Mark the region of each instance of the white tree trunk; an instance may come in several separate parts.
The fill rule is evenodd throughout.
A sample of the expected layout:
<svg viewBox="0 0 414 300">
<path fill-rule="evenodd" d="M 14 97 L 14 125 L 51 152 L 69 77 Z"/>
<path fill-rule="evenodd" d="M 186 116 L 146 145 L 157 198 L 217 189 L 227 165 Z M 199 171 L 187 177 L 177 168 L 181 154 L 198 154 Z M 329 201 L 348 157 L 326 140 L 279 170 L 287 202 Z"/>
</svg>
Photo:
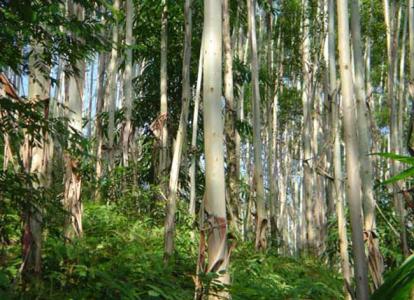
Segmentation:
<svg viewBox="0 0 414 300">
<path fill-rule="evenodd" d="M 256 32 L 255 9 L 256 5 L 254 0 L 247 0 L 248 14 L 248 20 L 250 36 L 251 58 L 252 86 L 253 127 L 254 155 L 254 187 L 256 195 L 256 237 L 255 246 L 257 250 L 265 250 L 267 247 L 267 240 L 266 233 L 268 224 L 265 203 L 265 196 L 262 165 L 262 152 L 261 129 L 260 88 L 259 90 L 259 70 L 257 50 Z"/>
<path fill-rule="evenodd" d="M 125 122 L 123 130 L 122 142 L 123 164 L 126 168 L 129 164 L 129 145 L 131 137 L 132 131 L 132 123 L 131 119 L 132 111 L 132 105 L 133 89 L 132 82 L 133 74 L 132 70 L 133 66 L 132 55 L 132 46 L 134 42 L 132 30 L 133 29 L 134 9 L 133 0 L 126 0 L 126 27 L 125 40 L 126 52 L 124 76 L 124 96 L 125 118 Z"/>
<path fill-rule="evenodd" d="M 187 129 L 189 105 L 191 97 L 190 75 L 191 59 L 192 18 L 192 12 L 191 10 L 192 0 L 186 0 L 184 9 L 185 21 L 185 29 L 184 52 L 182 72 L 183 81 L 182 100 L 182 107 L 174 150 L 169 183 L 169 190 L 166 211 L 167 213 L 164 228 L 164 260 L 167 262 L 173 253 L 174 249 L 175 218 L 176 210 L 176 204 L 178 180 L 183 146 L 187 136 Z"/>
<path fill-rule="evenodd" d="M 203 89 L 204 111 L 204 128 L 205 160 L 206 170 L 204 208 L 205 227 L 207 227 L 208 249 L 208 261 L 207 272 L 226 272 L 228 264 L 227 231 L 225 192 L 223 129 L 223 124 L 221 103 L 222 89 L 222 3 L 221 0 L 204 1 L 204 55 L 203 66 L 204 72 Z M 228 272 L 218 276 L 218 280 L 223 283 L 229 283 Z M 221 295 L 210 295 L 209 300 L 227 298 L 226 292 Z M 205 242 L 201 239 L 200 243 Z"/>
<path fill-rule="evenodd" d="M 117 84 L 118 62 L 118 42 L 119 38 L 118 25 L 118 17 L 115 15 L 116 21 L 113 25 L 112 32 L 112 45 L 111 56 L 108 73 L 109 74 L 108 83 L 108 89 L 107 93 L 108 99 L 107 103 L 108 105 L 108 145 L 109 171 L 114 167 L 114 147 L 115 125 L 115 116 L 117 93 Z M 113 8 L 117 13 L 120 8 L 120 0 L 115 0 L 114 3 Z"/>
<path fill-rule="evenodd" d="M 229 210 L 230 224 L 234 230 L 238 231 L 239 217 L 239 191 L 237 166 L 236 143 L 236 131 L 235 124 L 237 116 L 234 94 L 233 75 L 233 55 L 231 46 L 230 27 L 229 0 L 223 0 L 223 35 L 224 57 L 224 94 L 226 102 L 225 136 L 226 140 L 227 168 L 227 188 L 229 197 L 227 197 Z"/>
<path fill-rule="evenodd" d="M 196 89 L 194 100 L 194 107 L 192 123 L 192 129 L 191 150 L 192 154 L 191 159 L 191 163 L 189 172 L 190 178 L 190 200 L 189 211 L 191 216 L 195 217 L 196 205 L 196 172 L 197 150 L 197 140 L 198 122 L 198 118 L 200 102 L 201 87 L 203 68 L 203 59 L 204 53 L 203 49 L 204 41 L 203 37 L 200 49 L 200 53 L 198 71 Z"/>
<path fill-rule="evenodd" d="M 303 150 L 304 154 L 303 161 L 303 185 L 305 206 L 304 206 L 306 217 L 306 238 L 307 248 L 310 253 L 315 253 L 316 249 L 316 232 L 314 224 L 313 208 L 314 206 L 314 185 L 315 187 L 311 143 L 312 131 L 312 117 L 311 119 L 312 97 L 311 68 L 310 45 L 310 34 L 309 29 L 310 25 L 308 7 L 308 0 L 302 0 L 304 18 L 302 28 L 302 65 L 303 83 L 302 92 L 303 114 Z"/>
<path fill-rule="evenodd" d="M 168 113 L 168 102 L 167 91 L 168 87 L 167 64 L 167 40 L 168 36 L 167 32 L 168 12 L 167 0 L 162 0 L 163 11 L 161 21 L 161 49 L 160 84 L 160 93 L 161 97 L 160 102 L 160 109 L 161 119 L 163 120 L 162 125 L 160 140 L 159 164 L 158 169 L 158 179 L 160 180 L 162 193 L 166 193 L 166 178 L 165 178 L 167 170 L 168 160 L 168 131 L 167 127 Z"/>
<path fill-rule="evenodd" d="M 382 257 L 379 248 L 379 242 L 377 238 L 375 219 L 375 202 L 373 190 L 373 184 L 372 165 L 370 153 L 370 144 L 371 138 L 369 130 L 368 113 L 366 102 L 365 80 L 363 54 L 362 50 L 360 10 L 359 0 L 352 0 L 351 9 L 351 25 L 353 52 L 355 93 L 357 108 L 357 120 L 359 144 L 360 164 L 360 172 L 362 188 L 362 201 L 364 210 L 365 232 L 370 251 L 368 253 L 369 267 L 375 288 L 378 288 L 383 282 L 382 276 L 383 268 Z"/>
<path fill-rule="evenodd" d="M 331 123 L 334 138 L 333 153 L 332 157 L 334 176 L 334 186 L 337 218 L 338 222 L 339 249 L 340 251 L 342 272 L 344 280 L 344 287 L 345 299 L 349 300 L 353 298 L 350 293 L 351 283 L 351 271 L 349 259 L 348 249 L 347 226 L 344 203 L 343 174 L 341 158 L 341 140 L 339 106 L 339 100 L 337 96 L 338 90 L 337 83 L 335 49 L 335 13 L 334 0 L 328 0 L 328 13 L 329 17 L 328 26 L 328 54 L 329 72 L 329 93 L 331 104 Z"/>
<path fill-rule="evenodd" d="M 41 270 L 42 227 L 43 218 L 42 213 L 42 208 L 36 204 L 32 204 L 31 206 L 23 211 L 23 236 L 22 241 L 24 273 L 30 273 L 39 274 Z M 23 159 L 26 170 L 39 179 L 32 184 L 35 189 L 47 187 L 48 180 L 47 173 L 49 161 L 48 152 L 49 148 L 47 134 L 45 131 L 41 138 L 40 145 L 34 142 L 32 136 L 27 136 L 27 141 L 26 150 L 23 154 Z M 50 85 L 49 74 L 43 72 L 51 72 L 48 66 L 40 66 L 36 60 L 37 56 L 42 54 L 43 50 L 42 46 L 38 45 L 34 45 L 32 54 L 29 59 L 30 76 L 29 79 L 29 101 L 36 103 L 43 102 L 44 108 L 43 114 L 44 118 L 48 118 L 48 114 L 50 91 Z"/>
<path fill-rule="evenodd" d="M 65 230 L 64 234 L 66 239 L 70 240 L 75 236 L 81 236 L 83 232 L 82 221 L 83 208 L 80 196 L 81 192 L 81 177 L 78 172 L 79 162 L 78 158 L 72 156 L 68 153 L 65 153 L 65 158 L 66 170 L 64 178 L 65 184 L 63 204 L 69 215 L 65 223 Z M 81 135 L 82 135 L 82 110 L 83 96 L 85 77 L 85 61 L 78 61 L 76 66 L 79 72 L 76 76 L 71 76 L 64 81 L 67 85 L 66 105 L 68 109 L 66 115 L 69 121 L 69 125 Z M 73 3 L 69 0 L 68 10 L 70 15 L 74 16 L 79 20 L 84 20 L 84 11 L 82 6 Z M 69 145 L 69 147 L 75 147 L 78 145 Z"/>
<path fill-rule="evenodd" d="M 357 300 L 367 300 L 369 296 L 368 286 L 367 263 L 364 246 L 362 221 L 361 186 L 361 181 L 359 171 L 359 152 L 358 147 L 356 121 L 355 117 L 356 113 L 353 99 L 354 95 L 354 90 L 352 78 L 349 40 L 348 1 L 346 0 L 337 1 L 338 25 L 338 39 L 339 59 L 341 79 L 341 88 L 343 103 L 344 127 L 344 133 L 346 152 L 347 190 L 350 210 L 352 234 L 352 244 L 354 259 L 354 265 L 356 285 L 356 294 Z"/>
</svg>

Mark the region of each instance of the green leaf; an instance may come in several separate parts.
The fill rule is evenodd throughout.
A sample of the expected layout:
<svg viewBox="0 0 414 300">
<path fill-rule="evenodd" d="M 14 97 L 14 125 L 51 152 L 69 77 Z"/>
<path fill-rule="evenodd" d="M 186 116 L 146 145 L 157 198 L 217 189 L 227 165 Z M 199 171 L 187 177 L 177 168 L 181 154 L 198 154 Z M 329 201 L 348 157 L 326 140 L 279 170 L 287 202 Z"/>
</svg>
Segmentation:
<svg viewBox="0 0 414 300">
<path fill-rule="evenodd" d="M 390 300 L 388 299 L 399 300 L 410 299 L 410 293 L 414 286 L 414 255 L 411 255 L 398 269 L 391 274 L 380 288 L 372 295 L 371 299 L 374 300 Z"/>
<path fill-rule="evenodd" d="M 383 152 L 379 153 L 373 153 L 370 155 L 377 155 L 382 157 L 391 159 L 399 161 L 403 163 L 406 163 L 414 166 L 414 157 L 409 156 L 405 156 L 393 153 Z"/>
<path fill-rule="evenodd" d="M 385 185 L 386 184 L 394 183 L 398 181 L 406 179 L 414 176 L 414 167 L 411 167 L 392 177 L 382 182 L 381 184 Z"/>
</svg>

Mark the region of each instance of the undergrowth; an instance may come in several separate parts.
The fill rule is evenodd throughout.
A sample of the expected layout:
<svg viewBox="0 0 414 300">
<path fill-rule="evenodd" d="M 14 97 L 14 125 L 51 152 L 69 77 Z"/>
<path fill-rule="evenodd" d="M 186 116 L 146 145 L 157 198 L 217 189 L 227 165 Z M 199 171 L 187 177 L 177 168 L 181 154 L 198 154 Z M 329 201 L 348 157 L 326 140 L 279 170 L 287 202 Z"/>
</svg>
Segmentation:
<svg viewBox="0 0 414 300">
<path fill-rule="evenodd" d="M 157 299 L 178 300 L 193 299 L 194 289 L 193 279 L 197 254 L 198 240 L 192 236 L 190 226 L 178 225 L 176 237 L 176 254 L 173 262 L 167 269 L 163 263 L 163 227 L 147 218 L 127 216 L 119 211 L 115 205 L 88 205 L 85 210 L 84 238 L 65 244 L 61 236 L 48 232 L 44 245 L 42 277 L 29 284 L 23 285 L 17 280 L 20 263 L 18 241 L 7 248 L 8 257 L 1 262 L 0 279 L 0 299 L 138 299 L 153 300 Z M 261 254 L 256 254 L 251 245 L 239 243 L 231 258 L 231 274 L 232 282 L 230 290 L 234 300 L 251 299 L 342 299 L 342 281 L 337 273 L 310 259 L 280 257 L 271 251 Z"/>
</svg>

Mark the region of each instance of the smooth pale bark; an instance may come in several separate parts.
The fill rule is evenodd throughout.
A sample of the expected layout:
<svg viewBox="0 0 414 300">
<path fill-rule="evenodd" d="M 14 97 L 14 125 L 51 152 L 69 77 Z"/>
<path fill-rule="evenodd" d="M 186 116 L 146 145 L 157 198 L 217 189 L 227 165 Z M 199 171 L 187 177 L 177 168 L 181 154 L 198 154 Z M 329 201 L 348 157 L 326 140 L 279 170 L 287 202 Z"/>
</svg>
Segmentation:
<svg viewBox="0 0 414 300">
<path fill-rule="evenodd" d="M 364 230 L 368 247 L 368 252 L 369 268 L 375 289 L 383 283 L 382 273 L 384 268 L 381 254 L 379 250 L 379 242 L 377 238 L 375 219 L 375 202 L 373 190 L 373 184 L 372 165 L 370 153 L 370 142 L 371 138 L 369 130 L 368 112 L 366 100 L 364 65 L 362 49 L 360 7 L 359 0 L 352 0 L 351 9 L 351 28 L 354 69 L 354 75 L 355 95 L 357 107 L 357 114 L 358 140 L 360 159 L 360 172 L 362 188 L 362 200 L 364 212 L 364 220 L 365 226 Z"/>
<path fill-rule="evenodd" d="M 263 179 L 262 158 L 261 124 L 260 96 L 259 81 L 259 71 L 257 49 L 256 31 L 255 10 L 256 5 L 254 0 L 247 0 L 248 16 L 248 24 L 250 35 L 251 59 L 252 87 L 253 126 L 254 159 L 254 187 L 256 195 L 256 237 L 255 246 L 257 250 L 265 250 L 267 247 L 267 241 L 266 232 L 268 223 L 265 205 L 265 195 Z"/>
<path fill-rule="evenodd" d="M 176 212 L 177 188 L 183 145 L 186 139 L 187 133 L 188 114 L 191 95 L 190 77 L 192 25 L 192 12 L 191 8 L 192 2 L 191 0 L 186 0 L 184 7 L 185 36 L 184 39 L 184 51 L 182 73 L 183 82 L 182 99 L 182 107 L 174 150 L 169 182 L 169 190 L 166 208 L 166 217 L 164 227 L 164 261 L 167 262 L 173 253 L 174 249 L 175 219 Z"/>
<path fill-rule="evenodd" d="M 313 169 L 311 141 L 312 133 L 312 121 L 311 117 L 312 99 L 312 92 L 311 73 L 310 66 L 311 62 L 310 51 L 310 34 L 309 29 L 310 25 L 308 9 L 309 9 L 308 2 L 307 0 L 302 1 L 304 18 L 302 28 L 302 65 L 303 83 L 302 92 L 303 114 L 303 128 L 302 137 L 304 157 L 303 158 L 303 183 L 306 220 L 306 238 L 307 250 L 311 253 L 316 253 L 316 232 L 314 226 L 313 205 L 314 207 L 314 174 Z"/>
<path fill-rule="evenodd" d="M 395 86 L 395 71 L 397 51 L 398 42 L 397 40 L 397 36 L 396 3 L 392 2 L 389 6 L 388 0 L 384 0 L 384 8 L 387 27 L 387 40 L 389 40 L 387 51 L 388 59 L 387 94 L 387 102 L 391 109 L 390 116 L 390 151 L 393 153 L 400 153 L 399 145 L 401 141 L 401 138 L 398 131 L 398 99 L 396 99 Z M 404 256 L 409 256 L 409 251 L 407 241 L 407 237 L 405 225 L 405 212 L 403 200 L 400 191 L 402 188 L 397 182 L 392 187 L 394 204 L 398 217 L 400 229 L 400 244 L 401 250 Z M 398 174 L 400 170 L 399 162 L 392 160 L 391 165 L 390 176 L 394 176 Z"/>
<path fill-rule="evenodd" d="M 354 95 L 354 90 L 352 78 L 349 39 L 348 0 L 337 0 L 338 27 L 338 41 L 341 88 L 343 103 L 344 129 L 344 136 L 346 152 L 347 188 L 346 188 L 348 197 L 351 219 L 352 245 L 354 260 L 354 270 L 356 285 L 356 300 L 367 300 L 369 297 L 367 267 L 367 260 L 365 254 L 361 211 L 362 207 L 360 191 L 361 191 L 361 182 L 359 170 L 359 154 L 357 136 L 356 120 L 355 117 L 356 113 L 353 99 Z"/>
<path fill-rule="evenodd" d="M 201 44 L 200 51 L 198 73 L 197 78 L 196 91 L 194 99 L 194 107 L 192 123 L 192 128 L 191 151 L 192 153 L 190 169 L 189 171 L 190 175 L 190 200 L 189 211 L 191 216 L 195 218 L 196 204 L 196 172 L 197 150 L 197 142 L 198 120 L 199 109 L 200 103 L 201 85 L 203 69 L 203 59 L 204 53 L 203 49 L 204 41 L 204 37 Z"/>
<path fill-rule="evenodd" d="M 90 138 L 91 138 L 92 128 L 92 111 L 93 95 L 93 91 L 94 91 L 93 87 L 95 79 L 94 77 L 95 61 L 94 59 L 91 63 L 90 68 L 90 76 L 89 95 L 89 100 L 87 112 L 87 122 L 88 120 L 87 129 L 87 137 Z"/>
<path fill-rule="evenodd" d="M 123 74 L 124 86 L 124 97 L 125 119 L 124 127 L 122 133 L 122 152 L 123 164 L 126 168 L 129 164 L 129 145 L 131 137 L 132 131 L 132 123 L 131 119 L 132 111 L 132 100 L 133 92 L 132 81 L 133 75 L 132 46 L 134 42 L 132 30 L 133 29 L 134 9 L 133 0 L 126 0 L 126 23 L 125 44 L 126 48 L 125 69 Z"/>
<path fill-rule="evenodd" d="M 402 34 L 401 43 L 400 61 L 399 65 L 400 71 L 399 69 L 398 89 L 399 93 L 398 96 L 400 104 L 398 108 L 398 118 L 397 116 L 398 124 L 398 131 L 400 135 L 400 141 L 399 146 L 400 152 L 403 152 L 404 146 L 403 135 L 404 137 L 404 114 L 406 110 L 407 106 L 407 98 L 406 100 L 407 93 L 405 81 L 405 77 L 406 67 L 405 69 L 406 61 L 406 51 L 408 24 L 408 10 L 402 12 L 404 17 Z M 402 7 L 399 8 L 402 10 Z"/>
<path fill-rule="evenodd" d="M 77 157 L 72 156 L 68 153 L 65 153 L 65 159 L 66 171 L 64 177 L 64 184 L 65 182 L 63 205 L 68 213 L 65 223 L 64 237 L 69 241 L 74 237 L 82 236 L 83 230 L 82 224 L 83 206 L 81 200 L 81 177 L 78 170 L 80 162 Z M 66 115 L 69 121 L 69 125 L 79 134 L 82 135 L 82 111 L 83 95 L 85 79 L 85 61 L 77 61 L 76 66 L 79 73 L 72 76 L 68 76 L 65 80 L 66 86 L 66 101 L 67 111 Z M 84 20 L 84 10 L 82 6 L 69 1 L 68 8 L 69 15 L 73 15 L 79 20 Z M 72 148 L 78 145 L 68 145 Z"/>
<path fill-rule="evenodd" d="M 269 206 L 270 218 L 269 223 L 272 242 L 277 240 L 277 211 L 276 207 L 277 195 L 277 158 L 276 154 L 277 148 L 277 138 L 278 130 L 277 126 L 278 122 L 278 117 L 277 113 L 278 109 L 278 96 L 277 91 L 278 85 L 277 80 L 281 77 L 278 73 L 276 79 L 273 73 L 275 68 L 274 63 L 274 53 L 273 30 L 273 26 L 274 20 L 272 11 L 267 14 L 267 35 L 268 33 L 267 58 L 269 81 L 272 83 L 268 87 L 267 99 L 268 103 L 268 123 L 269 139 L 268 150 L 269 156 L 268 177 L 270 189 L 269 200 Z M 281 50 L 281 34 L 278 34 L 276 49 L 280 49 L 280 54 L 283 60 L 283 47 Z M 273 1 L 269 0 L 268 2 L 271 8 L 273 6 Z"/>
<path fill-rule="evenodd" d="M 163 121 L 161 125 L 160 145 L 159 158 L 158 175 L 158 179 L 161 184 L 161 192 L 166 194 L 166 176 L 168 161 L 168 131 L 167 127 L 168 111 L 168 102 L 167 91 L 168 87 L 167 82 L 168 78 L 167 73 L 167 41 L 168 36 L 167 33 L 168 11 L 167 0 L 162 0 L 162 6 L 163 8 L 161 20 L 161 55 L 160 78 L 160 117 Z"/>
<path fill-rule="evenodd" d="M 95 170 L 98 181 L 102 176 L 103 172 L 102 150 L 103 144 L 103 133 L 102 114 L 104 109 L 105 103 L 105 99 L 104 95 L 105 91 L 105 85 L 104 80 L 107 61 L 107 54 L 101 53 L 99 57 L 98 75 L 97 90 L 96 118 L 95 120 L 96 152 L 96 168 Z"/>
<path fill-rule="evenodd" d="M 109 170 L 112 170 L 114 167 L 114 147 L 115 125 L 115 116 L 117 93 L 117 84 L 118 62 L 118 55 L 119 25 L 118 16 L 115 16 L 115 22 L 112 29 L 112 47 L 108 73 L 109 74 L 107 95 L 108 99 L 107 103 L 108 105 L 108 162 Z M 115 0 L 113 6 L 114 11 L 117 13 L 120 8 L 120 0 Z"/>
<path fill-rule="evenodd" d="M 234 96 L 233 73 L 233 56 L 231 44 L 230 29 L 229 0 L 223 0 L 223 36 L 224 58 L 224 96 L 226 101 L 225 132 L 227 161 L 227 174 L 228 206 L 230 211 L 229 215 L 230 217 L 229 221 L 234 230 L 238 231 L 239 217 L 239 191 L 237 166 L 236 143 L 236 131 L 235 124 L 237 116 L 236 106 Z"/>
<path fill-rule="evenodd" d="M 334 178 L 334 185 L 336 208 L 338 227 L 339 246 L 342 272 L 344 280 L 344 287 L 345 299 L 349 300 L 353 298 L 350 293 L 351 285 L 351 270 L 348 251 L 347 225 L 345 212 L 343 182 L 343 174 L 341 158 L 341 139 L 340 124 L 339 105 L 336 69 L 335 46 L 335 13 L 334 0 L 328 0 L 328 14 L 329 18 L 328 23 L 328 52 L 329 80 L 329 93 L 331 108 L 331 125 L 334 141 L 332 159 Z"/>
<path fill-rule="evenodd" d="M 205 227 L 200 230 L 203 236 L 206 229 L 208 244 L 208 264 L 206 272 L 223 272 L 217 279 L 220 283 L 229 283 L 229 276 L 227 270 L 229 257 L 227 243 L 227 229 L 226 210 L 225 191 L 223 129 L 223 124 L 221 104 L 222 86 L 222 3 L 221 0 L 204 1 L 204 53 L 203 68 L 204 72 L 203 87 L 204 113 L 204 133 L 205 155 L 205 186 L 204 209 Z M 227 299 L 229 295 L 225 292 L 210 294 L 208 300 Z M 203 239 L 199 242 L 203 243 Z"/>
<path fill-rule="evenodd" d="M 42 225 L 43 220 L 42 209 L 37 204 L 33 204 L 23 210 L 23 227 L 22 248 L 23 270 L 24 274 L 33 274 L 38 275 L 41 271 Z M 34 45 L 32 54 L 29 59 L 29 69 L 30 71 L 28 93 L 29 91 L 29 101 L 36 103 L 42 103 L 43 109 L 42 113 L 44 118 L 48 118 L 50 85 L 49 74 L 50 68 L 41 64 L 39 68 L 38 56 L 42 54 L 43 50 L 42 46 L 38 45 Z M 41 137 L 40 145 L 34 142 L 33 137 L 29 135 L 25 138 L 27 142 L 23 156 L 23 163 L 25 167 L 25 171 L 36 176 L 38 180 L 33 183 L 33 188 L 37 189 L 47 187 L 47 173 L 49 161 L 48 152 L 49 149 L 48 144 L 47 133 L 44 131 Z"/>
</svg>

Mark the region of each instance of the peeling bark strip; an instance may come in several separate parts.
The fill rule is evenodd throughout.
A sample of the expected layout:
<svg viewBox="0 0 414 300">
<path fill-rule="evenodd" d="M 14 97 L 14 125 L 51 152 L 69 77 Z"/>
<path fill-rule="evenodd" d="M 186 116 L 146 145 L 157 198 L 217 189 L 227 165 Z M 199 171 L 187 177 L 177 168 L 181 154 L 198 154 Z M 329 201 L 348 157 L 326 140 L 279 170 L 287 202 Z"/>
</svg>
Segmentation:
<svg viewBox="0 0 414 300">
<path fill-rule="evenodd" d="M 42 224 L 43 220 L 42 212 L 42 208 L 31 199 L 24 208 L 22 214 L 23 227 L 22 238 L 22 264 L 20 269 L 23 275 L 33 274 L 38 275 L 41 271 Z M 33 182 L 29 188 L 37 189 L 47 187 L 47 175 L 49 156 L 48 146 L 49 145 L 47 132 L 43 131 L 40 138 L 40 144 L 35 143 L 34 138 L 31 134 L 25 132 L 25 138 L 24 143 L 21 149 L 21 153 L 23 162 L 24 172 L 37 176 L 38 180 Z M 49 97 L 50 85 L 49 74 L 45 73 L 49 71 L 48 66 L 36 67 L 40 64 L 37 58 L 43 51 L 42 46 L 37 45 L 33 45 L 33 52 L 29 59 L 30 76 L 29 79 L 29 102 L 27 103 L 33 111 L 39 109 L 44 118 L 47 119 L 49 114 Z"/>
<path fill-rule="evenodd" d="M 208 243 L 208 261 L 207 272 L 211 271 L 220 272 L 216 282 L 222 285 L 229 284 L 229 274 L 227 273 L 228 263 L 228 257 L 226 231 L 227 231 L 226 210 L 224 165 L 223 124 L 221 103 L 222 89 L 222 3 L 221 0 L 204 1 L 204 58 L 203 63 L 204 77 L 203 81 L 204 119 L 205 170 L 205 191 L 204 206 L 207 226 L 211 228 L 207 235 Z M 213 294 L 210 290 L 208 300 L 225 299 L 229 299 L 228 291 L 218 291 Z"/>
<path fill-rule="evenodd" d="M 81 200 L 81 178 L 78 167 L 79 163 L 78 158 L 69 153 L 65 153 L 64 158 L 66 170 L 64 178 L 64 191 L 63 206 L 66 210 L 68 215 L 65 221 L 64 235 L 66 239 L 71 240 L 74 236 L 78 237 L 82 235 L 82 216 L 83 212 Z M 70 127 L 76 130 L 79 135 L 82 135 L 82 105 L 85 75 L 85 61 L 77 61 L 76 68 L 79 72 L 76 77 L 67 75 L 65 82 L 67 85 L 65 91 L 66 105 L 68 109 L 66 113 Z M 84 20 L 84 8 L 80 5 L 69 1 L 68 6 L 68 14 L 73 16 L 80 20 Z M 78 145 L 70 144 L 70 148 L 78 147 Z"/>
<path fill-rule="evenodd" d="M 65 222 L 65 238 L 70 240 L 74 237 L 81 237 L 83 231 L 82 222 L 83 206 L 80 198 L 81 190 L 81 177 L 78 171 L 78 161 L 67 153 L 64 156 L 66 168 L 65 179 L 64 207 L 69 215 Z"/>
<path fill-rule="evenodd" d="M 236 247 L 236 243 L 232 243 L 228 249 L 227 244 L 227 221 L 225 217 L 220 217 L 212 215 L 205 211 L 203 205 L 200 210 L 200 240 L 196 275 L 193 279 L 195 284 L 195 300 L 202 300 L 204 295 L 208 295 L 210 294 L 207 287 L 203 286 L 203 282 L 199 279 L 201 274 L 212 272 L 214 273 L 222 271 L 223 265 L 228 266 L 230 257 L 232 250 Z M 206 237 L 209 245 L 212 241 L 219 246 L 217 248 L 220 250 L 216 252 L 213 258 L 210 253 L 208 257 L 209 261 L 207 266 L 206 261 L 205 263 L 207 250 Z M 229 279 L 226 273 L 226 280 L 225 284 L 229 284 Z M 223 283 L 220 279 L 222 275 L 218 279 L 219 282 Z"/>
</svg>

